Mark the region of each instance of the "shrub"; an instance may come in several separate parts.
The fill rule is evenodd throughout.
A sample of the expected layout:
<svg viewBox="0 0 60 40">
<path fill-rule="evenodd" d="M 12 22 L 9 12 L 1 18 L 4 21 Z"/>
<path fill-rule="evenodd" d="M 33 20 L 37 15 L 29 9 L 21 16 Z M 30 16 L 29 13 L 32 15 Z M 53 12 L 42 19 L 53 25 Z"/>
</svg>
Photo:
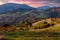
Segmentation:
<svg viewBox="0 0 60 40">
<path fill-rule="evenodd" d="M 35 27 L 34 29 L 39 29 L 39 27 Z"/>
<path fill-rule="evenodd" d="M 20 28 L 20 30 L 25 30 L 22 28 Z"/>
<path fill-rule="evenodd" d="M 28 26 L 27 28 L 26 26 L 25 30 L 29 30 Z"/>
</svg>

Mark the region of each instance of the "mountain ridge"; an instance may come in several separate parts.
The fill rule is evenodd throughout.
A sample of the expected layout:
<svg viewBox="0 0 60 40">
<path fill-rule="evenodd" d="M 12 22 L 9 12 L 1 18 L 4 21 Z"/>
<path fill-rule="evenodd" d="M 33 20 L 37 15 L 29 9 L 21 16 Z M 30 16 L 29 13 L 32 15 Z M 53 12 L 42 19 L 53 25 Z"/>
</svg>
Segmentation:
<svg viewBox="0 0 60 40">
<path fill-rule="evenodd" d="M 34 9 L 34 8 L 29 6 L 25 4 L 16 4 L 12 3 L 8 3 L 6 4 L 0 5 L 0 10 L 1 8 L 0 13 L 1 13 L 9 11 L 11 11 L 19 9 L 21 12 L 21 10 L 24 11 L 22 10 L 26 11 L 24 10 Z"/>
<path fill-rule="evenodd" d="M 42 6 L 37 8 L 39 10 L 45 10 L 53 7 L 49 6 Z"/>
<path fill-rule="evenodd" d="M 14 24 L 20 22 L 28 20 L 27 19 L 32 22 L 34 22 L 44 19 L 50 18 L 54 18 L 58 17 L 59 19 L 60 15 L 60 8 L 58 7 L 54 7 L 50 8 L 49 6 L 49 9 L 43 10 L 38 10 L 34 8 L 33 9 L 29 9 L 30 7 L 26 9 L 22 8 L 24 9 L 20 8 L 19 10 L 19 8 L 15 10 L 15 9 L 11 11 L 13 12 L 9 11 L 5 12 L 0 14 L 0 23 L 5 23 L 3 22 L 8 23 Z M 8 9 L 7 7 L 6 11 Z M 9 5 L 9 4 L 8 3 L 8 5 Z M 25 4 L 24 3 L 24 5 L 25 5 Z M 14 7 L 15 7 L 15 6 L 14 5 Z M 18 5 L 18 7 L 19 7 L 19 6 Z M 24 7 L 24 6 L 23 5 L 23 7 Z M 3 9 L 4 9 L 4 8 L 3 7 Z"/>
</svg>

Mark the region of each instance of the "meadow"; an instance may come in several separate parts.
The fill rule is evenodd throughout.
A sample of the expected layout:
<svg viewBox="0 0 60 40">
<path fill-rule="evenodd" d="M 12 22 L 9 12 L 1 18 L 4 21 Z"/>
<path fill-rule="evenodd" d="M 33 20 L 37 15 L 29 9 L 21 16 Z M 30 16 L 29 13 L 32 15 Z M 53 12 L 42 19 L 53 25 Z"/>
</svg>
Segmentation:
<svg viewBox="0 0 60 40">
<path fill-rule="evenodd" d="M 5 24 L 6 25 L 2 25 L 6 27 L 0 27 L 0 40 L 60 40 L 60 22 L 56 21 L 52 22 L 53 23 L 48 23 L 47 20 L 41 20 L 43 21 L 39 21 L 32 24 L 28 22 L 29 24 L 30 25 L 25 25 L 28 23 L 26 22 L 21 24 L 23 25 L 19 25 L 13 26 L 15 25 L 10 26 Z M 50 20 L 50 22 L 51 22 L 51 21 Z M 24 27 L 23 28 L 23 26 L 24 26 Z M 26 28 L 26 26 L 27 26 L 27 27 Z"/>
</svg>

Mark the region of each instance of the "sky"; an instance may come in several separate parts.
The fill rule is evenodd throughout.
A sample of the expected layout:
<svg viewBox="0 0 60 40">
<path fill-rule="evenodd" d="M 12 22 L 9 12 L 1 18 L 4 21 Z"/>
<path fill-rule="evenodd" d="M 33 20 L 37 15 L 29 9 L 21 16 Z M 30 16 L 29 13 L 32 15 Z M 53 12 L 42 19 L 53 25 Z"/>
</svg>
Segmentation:
<svg viewBox="0 0 60 40">
<path fill-rule="evenodd" d="M 15 3 L 22 4 L 26 4 L 30 6 L 34 7 L 47 6 L 60 6 L 60 0 L 0 0 L 0 5 L 7 3 Z"/>
</svg>

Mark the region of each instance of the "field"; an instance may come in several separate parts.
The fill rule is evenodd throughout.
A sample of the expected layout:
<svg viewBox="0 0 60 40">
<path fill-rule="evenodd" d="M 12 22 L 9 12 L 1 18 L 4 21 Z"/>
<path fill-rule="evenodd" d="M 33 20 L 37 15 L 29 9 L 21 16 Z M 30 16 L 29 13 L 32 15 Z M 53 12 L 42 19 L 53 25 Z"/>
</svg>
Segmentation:
<svg viewBox="0 0 60 40">
<path fill-rule="evenodd" d="M 30 26 L 26 27 L 21 27 L 13 26 L 13 25 L 9 27 L 1 27 L 0 30 L 0 40 L 60 40 L 60 22 L 56 21 L 52 22 L 54 23 L 49 23 L 45 21 L 47 20 L 43 20 L 41 21 L 40 21 L 33 23 L 31 27 Z M 28 26 L 24 23 L 21 23 L 25 26 Z M 51 22 L 51 21 L 50 20 L 50 22 Z M 5 26 L 6 26 L 6 25 L 5 24 Z M 21 26 L 21 25 L 20 24 L 20 26 Z"/>
<path fill-rule="evenodd" d="M 4 38 L 0 39 L 2 40 L 2 39 L 5 40 L 60 40 L 60 32 L 51 32 L 45 31 L 35 32 L 31 31 L 33 32 L 25 31 L 20 31 L 16 32 L 0 32 L 0 34 L 5 34 L 0 36 L 4 36 Z"/>
</svg>

